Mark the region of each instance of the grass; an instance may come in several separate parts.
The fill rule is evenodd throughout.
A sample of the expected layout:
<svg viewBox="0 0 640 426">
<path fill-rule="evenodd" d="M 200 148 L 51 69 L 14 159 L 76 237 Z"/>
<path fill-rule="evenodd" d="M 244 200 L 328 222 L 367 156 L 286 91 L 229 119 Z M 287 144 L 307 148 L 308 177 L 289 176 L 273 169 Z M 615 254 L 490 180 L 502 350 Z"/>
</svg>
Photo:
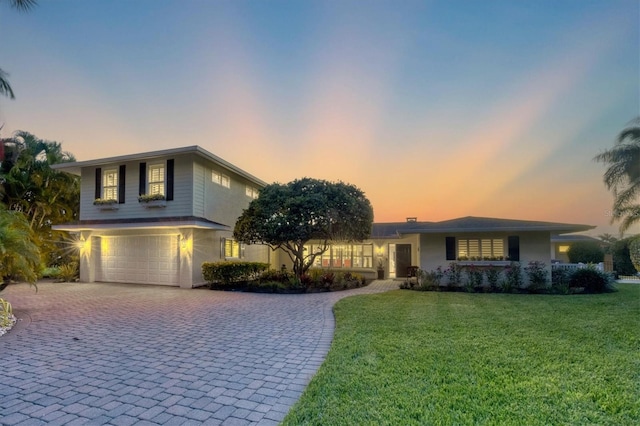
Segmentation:
<svg viewBox="0 0 640 426">
<path fill-rule="evenodd" d="M 613 425 L 640 424 L 640 285 L 621 285 L 618 292 L 598 295 L 557 296 L 543 295 L 479 294 L 396 291 L 384 294 L 352 297 L 340 301 L 335 307 L 337 326 L 333 343 L 326 360 L 298 402 L 284 420 L 284 425 L 394 425 L 511 424 L 515 425 L 586 424 Z"/>
</svg>

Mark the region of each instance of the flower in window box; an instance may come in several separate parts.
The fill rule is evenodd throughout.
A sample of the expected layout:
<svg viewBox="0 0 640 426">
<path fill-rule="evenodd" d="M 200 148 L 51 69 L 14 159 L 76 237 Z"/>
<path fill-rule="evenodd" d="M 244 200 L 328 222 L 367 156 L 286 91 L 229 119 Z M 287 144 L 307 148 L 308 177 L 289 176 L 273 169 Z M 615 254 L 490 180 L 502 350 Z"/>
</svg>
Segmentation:
<svg viewBox="0 0 640 426">
<path fill-rule="evenodd" d="M 98 198 L 94 200 L 93 204 L 97 206 L 108 206 L 113 205 L 118 203 L 118 201 L 114 199 L 106 199 Z"/>
<path fill-rule="evenodd" d="M 143 194 L 138 197 L 138 201 L 142 203 L 146 203 L 154 201 L 163 201 L 165 200 L 165 196 L 161 194 Z"/>
</svg>

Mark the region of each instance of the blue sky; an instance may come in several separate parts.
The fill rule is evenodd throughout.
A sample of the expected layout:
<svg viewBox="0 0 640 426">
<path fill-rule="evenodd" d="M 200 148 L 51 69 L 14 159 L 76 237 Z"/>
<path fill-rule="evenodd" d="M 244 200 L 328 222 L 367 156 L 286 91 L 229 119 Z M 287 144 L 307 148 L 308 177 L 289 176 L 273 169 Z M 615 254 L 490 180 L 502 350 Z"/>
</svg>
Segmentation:
<svg viewBox="0 0 640 426">
<path fill-rule="evenodd" d="M 18 13 L 0 0 L 0 67 L 8 72 L 17 99 L 0 98 L 0 122 L 4 122 L 3 137 L 24 129 L 44 139 L 55 140 L 81 160 L 197 144 L 265 180 L 284 182 L 305 176 L 350 182 L 364 190 L 374 205 L 376 221 L 401 221 L 411 215 L 423 220 L 442 220 L 469 215 L 596 224 L 595 234 L 617 230 L 607 222 L 612 199 L 600 181 L 604 167 L 591 161 L 594 155 L 611 146 L 618 132 L 640 112 L 639 1 L 293 1 L 43 0 L 30 13 Z"/>
</svg>

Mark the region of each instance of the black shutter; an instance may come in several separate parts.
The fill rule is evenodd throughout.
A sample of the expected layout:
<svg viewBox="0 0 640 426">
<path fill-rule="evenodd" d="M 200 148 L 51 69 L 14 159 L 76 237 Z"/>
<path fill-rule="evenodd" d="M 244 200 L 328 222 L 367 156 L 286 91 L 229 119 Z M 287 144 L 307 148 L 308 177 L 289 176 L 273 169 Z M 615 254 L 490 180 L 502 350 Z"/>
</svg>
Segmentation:
<svg viewBox="0 0 640 426">
<path fill-rule="evenodd" d="M 118 203 L 121 204 L 125 203 L 125 176 L 126 172 L 125 165 L 120 165 L 119 167 L 118 180 Z"/>
<path fill-rule="evenodd" d="M 167 177 L 166 184 L 166 193 L 165 197 L 167 201 L 173 200 L 174 196 L 174 159 L 168 159 L 166 166 Z"/>
<path fill-rule="evenodd" d="M 446 260 L 456 261 L 456 241 L 455 237 L 446 237 Z"/>
<path fill-rule="evenodd" d="M 508 239 L 508 256 L 510 261 L 518 261 L 520 260 L 519 237 L 520 236 L 509 236 Z"/>
<path fill-rule="evenodd" d="M 101 168 L 96 168 L 95 173 L 95 197 L 93 198 L 97 199 L 101 198 L 101 180 L 102 176 L 101 172 Z"/>
<path fill-rule="evenodd" d="M 140 163 L 139 166 L 139 195 L 145 195 L 146 193 L 146 163 Z"/>
</svg>

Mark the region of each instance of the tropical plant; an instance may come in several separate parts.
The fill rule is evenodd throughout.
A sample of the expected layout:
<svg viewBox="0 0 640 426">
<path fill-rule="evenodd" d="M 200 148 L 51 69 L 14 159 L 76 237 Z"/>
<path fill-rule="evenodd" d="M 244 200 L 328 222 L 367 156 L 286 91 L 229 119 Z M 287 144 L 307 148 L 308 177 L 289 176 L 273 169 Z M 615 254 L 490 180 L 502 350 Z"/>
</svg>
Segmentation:
<svg viewBox="0 0 640 426">
<path fill-rule="evenodd" d="M 326 252 L 331 241 L 361 241 L 369 237 L 373 220 L 373 210 L 369 201 L 361 190 L 352 185 L 340 182 L 335 183 L 316 179 L 304 178 L 285 184 L 269 184 L 260 191 L 258 198 L 252 201 L 235 224 L 234 237 L 238 242 L 250 244 L 259 243 L 269 245 L 273 250 L 282 249 L 292 261 L 294 273 L 300 278 L 313 265 L 316 258 Z M 312 239 L 320 242 L 309 251 L 305 246 Z"/>
<path fill-rule="evenodd" d="M 66 173 L 54 170 L 51 165 L 75 160 L 73 155 L 63 151 L 60 143 L 40 139 L 28 132 L 18 131 L 13 138 L 2 140 L 6 158 L 0 163 L 0 200 L 10 210 L 22 212 L 27 218 L 30 228 L 34 231 L 45 265 L 59 264 L 68 246 L 64 240 L 67 235 L 60 231 L 52 231 L 52 225 L 73 221 L 79 216 L 79 178 Z"/>
<path fill-rule="evenodd" d="M 38 277 L 38 273 L 40 266 L 40 253 L 33 232 L 23 214 L 19 212 L 9 211 L 5 207 L 0 207 L 0 276 L 1 280 L 0 287 L 0 291 L 7 287 L 12 279 L 22 279 L 34 285 Z"/>
<path fill-rule="evenodd" d="M 603 272 L 591 267 L 579 269 L 572 273 L 569 279 L 569 286 L 572 288 L 583 288 L 583 293 L 601 293 L 612 290 L 610 283 L 610 277 Z"/>
<path fill-rule="evenodd" d="M 78 262 L 71 262 L 61 265 L 59 268 L 57 277 L 59 281 L 64 282 L 72 282 L 76 280 L 79 276 Z"/>
<path fill-rule="evenodd" d="M 510 292 L 518 289 L 522 286 L 523 282 L 522 274 L 522 270 L 521 266 L 519 262 L 511 262 L 505 269 L 504 274 L 504 278 L 502 282 L 502 290 L 505 292 Z"/>
<path fill-rule="evenodd" d="M 634 237 L 629 238 L 624 238 L 613 243 L 610 249 L 613 259 L 613 269 L 617 275 L 634 275 L 637 271 L 631 259 L 630 245 Z"/>
<path fill-rule="evenodd" d="M 495 289 L 497 287 L 502 270 L 502 268 L 492 266 L 487 267 L 484 272 L 487 279 L 488 284 L 491 289 Z"/>
<path fill-rule="evenodd" d="M 593 160 L 606 164 L 608 167 L 603 177 L 607 189 L 612 191 L 614 196 L 613 208 L 611 214 L 611 223 L 621 220 L 620 229 L 621 235 L 634 224 L 640 222 L 640 117 L 638 117 L 626 128 L 619 134 L 614 147 L 597 155 Z"/>
</svg>

